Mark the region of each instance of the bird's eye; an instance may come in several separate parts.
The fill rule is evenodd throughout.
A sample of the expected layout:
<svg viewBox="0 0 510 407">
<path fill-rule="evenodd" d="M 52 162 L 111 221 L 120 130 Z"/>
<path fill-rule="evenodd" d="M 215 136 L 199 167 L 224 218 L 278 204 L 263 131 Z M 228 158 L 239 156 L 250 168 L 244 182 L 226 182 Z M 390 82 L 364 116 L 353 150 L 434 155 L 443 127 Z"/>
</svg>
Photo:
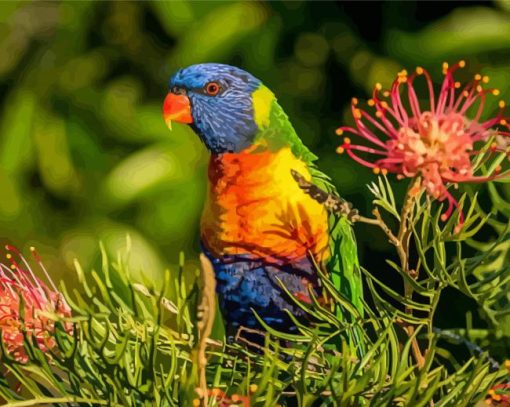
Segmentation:
<svg viewBox="0 0 510 407">
<path fill-rule="evenodd" d="M 207 94 L 211 96 L 215 96 L 219 93 L 221 89 L 220 85 L 216 82 L 210 82 L 205 86 L 205 90 Z"/>
</svg>

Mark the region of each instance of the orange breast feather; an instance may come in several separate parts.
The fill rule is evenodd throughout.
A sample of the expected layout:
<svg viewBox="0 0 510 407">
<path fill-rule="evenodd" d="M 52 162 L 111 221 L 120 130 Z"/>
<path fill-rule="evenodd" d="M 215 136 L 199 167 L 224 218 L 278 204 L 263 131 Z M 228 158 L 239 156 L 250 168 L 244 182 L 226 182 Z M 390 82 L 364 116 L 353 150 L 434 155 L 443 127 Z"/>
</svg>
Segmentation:
<svg viewBox="0 0 510 407">
<path fill-rule="evenodd" d="M 290 261 L 302 259 L 310 251 L 318 262 L 323 261 L 328 252 L 329 233 L 328 228 L 328 217 L 325 209 L 300 189 L 289 171 L 293 168 L 308 178 L 310 177 L 306 164 L 296 158 L 288 147 L 275 152 L 263 151 L 249 151 L 212 157 L 209 168 L 209 189 L 201 226 L 202 239 L 207 248 L 217 257 L 224 255 L 249 254 L 272 261 Z"/>
</svg>

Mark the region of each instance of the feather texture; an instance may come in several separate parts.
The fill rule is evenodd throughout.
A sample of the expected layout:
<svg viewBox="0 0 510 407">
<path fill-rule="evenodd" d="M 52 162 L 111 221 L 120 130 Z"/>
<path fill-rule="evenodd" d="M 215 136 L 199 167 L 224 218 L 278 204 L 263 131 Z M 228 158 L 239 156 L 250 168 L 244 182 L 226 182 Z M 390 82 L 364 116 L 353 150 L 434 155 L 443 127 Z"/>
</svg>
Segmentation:
<svg viewBox="0 0 510 407">
<path fill-rule="evenodd" d="M 238 68 L 221 64 L 210 63 L 190 66 L 177 72 L 169 82 L 170 91 L 188 98 L 192 119 L 191 126 L 211 152 L 208 195 L 201 222 L 202 245 L 214 268 L 220 304 L 228 329 L 241 326 L 259 327 L 258 317 L 277 329 L 291 331 L 296 329 L 288 313 L 304 321 L 308 314 L 297 301 L 311 303 L 310 292 L 320 297 L 321 291 L 316 265 L 329 274 L 339 290 L 361 310 L 361 287 L 355 240 L 349 222 L 345 219 L 331 217 L 325 207 L 302 189 L 294 179 L 293 172 L 297 171 L 307 180 L 332 193 L 336 193 L 328 177 L 318 171 L 314 164 L 317 157 L 306 147 L 296 133 L 289 119 L 271 91 L 252 75 Z M 212 83 L 219 91 L 212 95 L 206 90 Z M 339 317 L 343 316 L 342 310 L 337 310 Z"/>
</svg>

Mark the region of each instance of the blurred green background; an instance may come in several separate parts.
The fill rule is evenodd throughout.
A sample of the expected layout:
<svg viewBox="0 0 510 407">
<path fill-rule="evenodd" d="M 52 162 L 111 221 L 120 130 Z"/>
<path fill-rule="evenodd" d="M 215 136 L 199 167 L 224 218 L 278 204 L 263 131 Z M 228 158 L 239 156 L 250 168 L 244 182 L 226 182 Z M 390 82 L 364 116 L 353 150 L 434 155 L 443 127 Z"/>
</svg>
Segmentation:
<svg viewBox="0 0 510 407">
<path fill-rule="evenodd" d="M 162 270 L 176 264 L 181 250 L 190 258 L 189 269 L 196 269 L 199 217 L 205 190 L 207 153 L 190 129 L 176 124 L 170 133 L 161 117 L 161 105 L 167 89 L 168 78 L 177 68 L 200 62 L 222 62 L 237 65 L 253 73 L 274 90 L 305 143 L 320 157 L 319 166 L 332 176 L 342 195 L 363 211 L 368 211 L 370 200 L 366 184 L 374 178 L 370 171 L 335 153 L 339 141 L 333 130 L 347 121 L 351 96 L 366 97 L 376 81 L 388 85 L 398 70 L 422 65 L 439 75 L 441 62 L 467 59 L 469 73 L 488 73 L 507 101 L 510 94 L 510 2 L 421 2 L 354 3 L 282 2 L 46 2 L 0 2 L 0 236 L 3 243 L 11 243 L 28 252 L 28 246 L 36 246 L 56 279 L 70 277 L 74 257 L 88 270 L 99 262 L 98 241 L 103 241 L 108 252 L 114 255 L 125 246 L 126 233 L 131 236 L 133 246 L 130 257 L 131 269 L 136 276 L 159 282 Z M 362 226 L 356 226 L 363 264 L 372 269 L 382 266 L 389 247 L 384 236 Z M 460 300 L 449 305 L 456 324 L 462 326 L 466 304 Z"/>
</svg>

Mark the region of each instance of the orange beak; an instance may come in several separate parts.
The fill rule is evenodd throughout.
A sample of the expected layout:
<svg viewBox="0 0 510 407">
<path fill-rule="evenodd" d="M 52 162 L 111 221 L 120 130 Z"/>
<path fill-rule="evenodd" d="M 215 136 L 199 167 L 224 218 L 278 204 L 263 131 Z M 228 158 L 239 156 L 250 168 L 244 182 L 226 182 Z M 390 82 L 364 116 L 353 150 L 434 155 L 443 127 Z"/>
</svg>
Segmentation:
<svg viewBox="0 0 510 407">
<path fill-rule="evenodd" d="M 172 93 L 168 93 L 164 101 L 163 108 L 163 113 L 164 119 L 166 123 L 170 130 L 172 129 L 171 125 L 172 121 L 189 124 L 194 122 L 191 113 L 191 107 L 189 99 L 186 95 L 179 95 Z"/>
</svg>

